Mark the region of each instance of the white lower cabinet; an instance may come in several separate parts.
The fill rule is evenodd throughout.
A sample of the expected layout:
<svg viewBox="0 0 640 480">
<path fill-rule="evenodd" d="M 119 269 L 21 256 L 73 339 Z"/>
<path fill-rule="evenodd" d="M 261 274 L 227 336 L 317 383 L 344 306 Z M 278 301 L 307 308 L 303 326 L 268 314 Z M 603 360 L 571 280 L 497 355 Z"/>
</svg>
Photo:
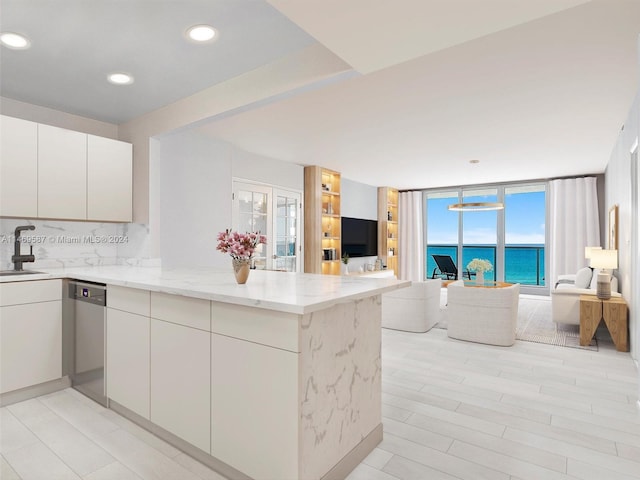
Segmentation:
<svg viewBox="0 0 640 480">
<path fill-rule="evenodd" d="M 16 282 L 0 284 L 0 394 L 62 378 L 62 287 L 60 279 L 38 281 Z"/>
<path fill-rule="evenodd" d="M 297 317 L 190 297 L 109 286 L 107 322 L 107 392 L 109 397 L 170 433 L 252 478 L 294 480 L 299 477 L 299 365 Z"/>
<path fill-rule="evenodd" d="M 298 354 L 288 351 L 213 333 L 212 341 L 211 372 L 212 376 L 211 395 L 212 444 L 211 455 L 254 478 L 270 478 L 282 480 L 294 480 L 298 478 Z"/>
<path fill-rule="evenodd" d="M 210 332 L 151 318 L 151 421 L 202 450 L 208 453 L 210 449 L 210 384 L 211 380 L 210 365 L 211 351 Z"/>
<path fill-rule="evenodd" d="M 150 334 L 150 317 L 111 308 L 107 308 L 107 363 L 106 374 L 107 396 L 111 399 L 145 418 L 149 420 L 149 393 L 150 369 L 149 356 Z"/>
</svg>

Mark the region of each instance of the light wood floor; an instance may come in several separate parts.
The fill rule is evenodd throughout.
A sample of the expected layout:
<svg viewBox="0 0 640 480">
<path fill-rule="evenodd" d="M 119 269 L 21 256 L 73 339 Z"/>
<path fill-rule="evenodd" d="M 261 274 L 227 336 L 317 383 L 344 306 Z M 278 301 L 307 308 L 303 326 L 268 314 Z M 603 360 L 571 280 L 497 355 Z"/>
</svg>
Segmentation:
<svg viewBox="0 0 640 480">
<path fill-rule="evenodd" d="M 384 441 L 351 474 L 347 480 L 530 479 L 640 479 L 640 414 L 637 407 L 638 374 L 629 354 L 616 352 L 613 345 L 601 339 L 599 352 L 520 342 L 511 347 L 494 347 L 447 339 L 446 330 L 433 329 L 425 335 L 383 330 L 383 405 Z M 0 479 L 48 480 L 61 479 L 107 480 L 222 480 L 222 477 L 142 429 L 72 390 L 68 389 L 0 409 Z"/>
</svg>

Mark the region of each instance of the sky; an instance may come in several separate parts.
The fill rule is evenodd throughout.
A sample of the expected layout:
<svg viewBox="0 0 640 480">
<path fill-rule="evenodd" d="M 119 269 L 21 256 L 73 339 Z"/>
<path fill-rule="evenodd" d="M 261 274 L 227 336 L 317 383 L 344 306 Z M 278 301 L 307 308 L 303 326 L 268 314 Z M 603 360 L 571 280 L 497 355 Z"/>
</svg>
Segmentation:
<svg viewBox="0 0 640 480">
<path fill-rule="evenodd" d="M 506 245 L 521 244 L 545 244 L 545 192 L 525 192 L 527 193 L 505 194 L 505 241 Z M 448 211 L 447 206 L 458 201 L 456 197 L 429 199 L 427 215 L 427 244 L 457 244 L 458 218 L 458 212 Z M 463 213 L 463 244 L 486 244 L 495 245 L 497 241 L 497 211 L 477 211 Z M 464 202 L 497 202 L 495 195 L 464 196 Z"/>
</svg>

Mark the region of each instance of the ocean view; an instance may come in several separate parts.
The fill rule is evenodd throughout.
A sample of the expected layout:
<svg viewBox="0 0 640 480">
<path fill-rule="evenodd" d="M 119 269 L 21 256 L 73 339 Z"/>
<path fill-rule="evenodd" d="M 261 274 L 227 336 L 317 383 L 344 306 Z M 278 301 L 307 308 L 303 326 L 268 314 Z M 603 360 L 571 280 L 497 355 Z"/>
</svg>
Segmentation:
<svg viewBox="0 0 640 480">
<path fill-rule="evenodd" d="M 504 281 L 512 283 L 519 283 L 523 285 L 545 285 L 544 275 L 545 267 L 544 259 L 545 253 L 543 244 L 518 244 L 505 246 L 505 276 Z M 477 258 L 489 260 L 494 267 L 493 271 L 485 273 L 485 278 L 495 280 L 496 250 L 496 245 L 464 245 L 463 250 L 463 256 L 460 270 L 466 270 L 466 266 L 472 259 Z M 457 265 L 457 245 L 428 245 L 427 252 L 426 276 L 430 279 L 436 265 L 431 255 L 450 255 L 453 259 Z"/>
</svg>

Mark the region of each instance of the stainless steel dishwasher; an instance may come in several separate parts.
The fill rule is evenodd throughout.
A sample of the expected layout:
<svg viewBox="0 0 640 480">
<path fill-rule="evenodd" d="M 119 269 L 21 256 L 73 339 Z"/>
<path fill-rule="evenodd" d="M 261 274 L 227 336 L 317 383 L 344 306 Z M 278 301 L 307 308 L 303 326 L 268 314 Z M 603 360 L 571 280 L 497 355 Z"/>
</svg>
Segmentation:
<svg viewBox="0 0 640 480">
<path fill-rule="evenodd" d="M 69 317 L 73 319 L 71 327 L 73 331 L 70 335 L 73 345 L 71 349 L 71 356 L 68 360 L 69 374 L 73 387 L 87 396 L 108 407 L 105 389 L 105 330 L 106 308 L 106 285 L 72 280 L 68 282 Z"/>
</svg>

